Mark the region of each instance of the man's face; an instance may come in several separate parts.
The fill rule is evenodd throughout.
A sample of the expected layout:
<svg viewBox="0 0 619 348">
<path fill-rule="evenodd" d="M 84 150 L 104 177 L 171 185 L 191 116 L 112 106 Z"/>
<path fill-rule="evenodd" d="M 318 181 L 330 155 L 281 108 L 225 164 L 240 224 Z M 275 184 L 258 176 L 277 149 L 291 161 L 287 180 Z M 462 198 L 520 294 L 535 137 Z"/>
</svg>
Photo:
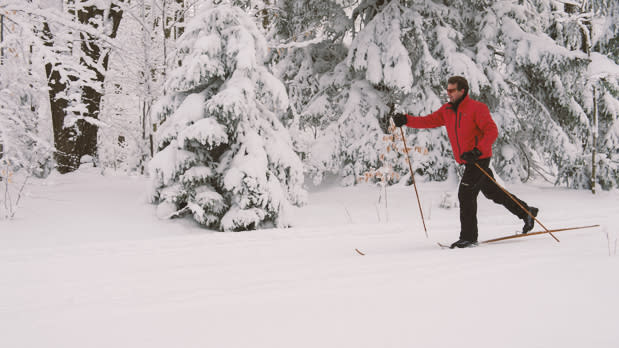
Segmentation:
<svg viewBox="0 0 619 348">
<path fill-rule="evenodd" d="M 464 89 L 458 90 L 457 88 L 457 84 L 448 84 L 447 91 L 449 102 L 453 103 L 454 102 L 461 98 L 464 94 Z"/>
</svg>

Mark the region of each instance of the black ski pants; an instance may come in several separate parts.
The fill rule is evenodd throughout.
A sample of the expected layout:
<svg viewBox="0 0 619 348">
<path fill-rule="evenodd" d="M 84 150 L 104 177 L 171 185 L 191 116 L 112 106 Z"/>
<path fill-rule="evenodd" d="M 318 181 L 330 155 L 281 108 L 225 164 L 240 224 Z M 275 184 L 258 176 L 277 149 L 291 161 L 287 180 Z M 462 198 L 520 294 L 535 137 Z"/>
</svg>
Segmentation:
<svg viewBox="0 0 619 348">
<path fill-rule="evenodd" d="M 466 164 L 463 176 L 459 186 L 458 196 L 460 207 L 460 218 L 461 226 L 460 239 L 471 241 L 478 241 L 477 198 L 480 190 L 484 196 L 498 204 L 502 205 L 513 214 L 523 220 L 528 214 L 520 207 L 504 192 L 491 180 L 473 164 Z M 477 162 L 488 174 L 494 178 L 493 174 L 489 167 L 490 158 L 478 160 Z M 529 206 L 523 201 L 512 195 L 523 207 L 529 210 Z"/>
</svg>

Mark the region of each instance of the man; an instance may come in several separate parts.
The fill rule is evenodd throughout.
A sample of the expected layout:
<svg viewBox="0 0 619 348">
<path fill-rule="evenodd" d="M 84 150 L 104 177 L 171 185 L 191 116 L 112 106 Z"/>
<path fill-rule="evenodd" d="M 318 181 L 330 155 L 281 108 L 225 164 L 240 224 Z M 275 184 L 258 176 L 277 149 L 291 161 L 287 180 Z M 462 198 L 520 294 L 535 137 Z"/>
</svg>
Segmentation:
<svg viewBox="0 0 619 348">
<path fill-rule="evenodd" d="M 454 76 L 448 79 L 447 93 L 449 98 L 449 102 L 433 113 L 422 117 L 415 117 L 401 113 L 393 115 L 393 121 L 398 128 L 404 125 L 413 128 L 435 128 L 444 125 L 450 140 L 455 160 L 460 164 L 465 164 L 465 169 L 459 187 L 458 195 L 460 206 L 460 216 L 461 228 L 459 240 L 452 244 L 451 248 L 463 248 L 477 245 L 478 237 L 477 214 L 477 197 L 480 191 L 489 199 L 503 206 L 516 216 L 524 221 L 523 233 L 529 232 L 534 226 L 534 219 L 525 211 L 478 168 L 476 163 L 491 176 L 494 176 L 489 167 L 490 159 L 492 155 L 492 145 L 498 136 L 498 130 L 485 104 L 469 98 L 468 93 L 469 88 L 467 80 L 460 76 Z M 534 216 L 538 215 L 538 209 L 530 206 L 512 195 L 518 202 Z"/>
</svg>

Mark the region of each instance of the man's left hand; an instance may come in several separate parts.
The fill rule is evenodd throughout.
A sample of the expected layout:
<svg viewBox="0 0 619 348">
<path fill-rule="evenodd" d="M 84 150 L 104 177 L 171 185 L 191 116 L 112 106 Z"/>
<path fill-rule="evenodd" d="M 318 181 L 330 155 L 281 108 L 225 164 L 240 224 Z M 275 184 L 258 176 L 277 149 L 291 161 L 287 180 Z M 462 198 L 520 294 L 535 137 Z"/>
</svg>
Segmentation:
<svg viewBox="0 0 619 348">
<path fill-rule="evenodd" d="M 465 152 L 461 154 L 460 158 L 470 164 L 474 164 L 479 158 L 482 154 L 480 150 L 476 147 L 471 150 L 472 151 Z"/>
</svg>

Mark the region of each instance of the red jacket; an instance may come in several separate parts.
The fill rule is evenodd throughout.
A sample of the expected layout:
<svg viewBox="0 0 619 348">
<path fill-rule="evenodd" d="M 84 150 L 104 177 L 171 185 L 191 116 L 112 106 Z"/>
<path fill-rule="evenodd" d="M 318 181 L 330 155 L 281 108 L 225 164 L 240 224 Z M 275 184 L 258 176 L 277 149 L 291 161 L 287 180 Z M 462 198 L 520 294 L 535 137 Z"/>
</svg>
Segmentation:
<svg viewBox="0 0 619 348">
<path fill-rule="evenodd" d="M 496 125 L 492 119 L 487 106 L 484 103 L 470 99 L 467 94 L 457 107 L 457 115 L 451 103 L 444 104 L 440 109 L 426 116 L 418 117 L 407 115 L 407 126 L 413 128 L 435 128 L 444 125 L 446 129 L 451 143 L 454 156 L 457 162 L 461 164 L 466 163 L 459 157 L 463 153 L 469 151 L 476 147 L 482 152 L 481 159 L 492 157 L 492 145 L 498 136 L 498 130 Z"/>
</svg>

